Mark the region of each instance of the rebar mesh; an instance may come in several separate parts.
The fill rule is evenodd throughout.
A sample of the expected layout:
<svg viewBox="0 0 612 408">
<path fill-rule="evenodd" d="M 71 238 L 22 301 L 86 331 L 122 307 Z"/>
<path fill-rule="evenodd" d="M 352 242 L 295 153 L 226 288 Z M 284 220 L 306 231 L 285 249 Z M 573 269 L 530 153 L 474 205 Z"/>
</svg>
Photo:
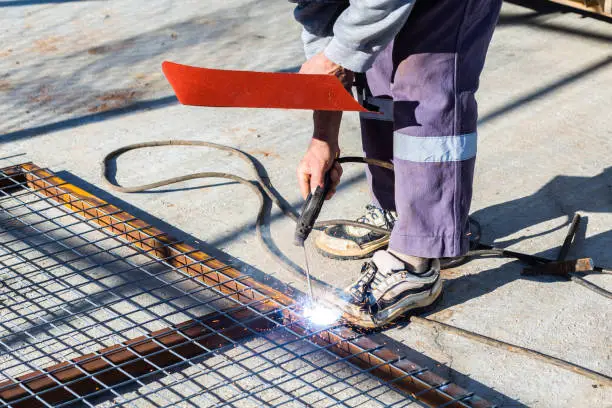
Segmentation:
<svg viewBox="0 0 612 408">
<path fill-rule="evenodd" d="M 81 197 L 62 190 L 61 184 L 45 182 L 54 175 L 29 166 L 0 170 L 0 404 L 11 407 L 60 406 L 202 407 L 211 406 L 406 406 L 415 404 L 414 398 L 392 386 L 395 381 L 417 377 L 428 370 L 419 368 L 386 383 L 369 374 L 392 361 L 360 369 L 349 361 L 377 351 L 382 345 L 338 356 L 333 347 L 355 340 L 338 336 L 326 343 L 314 340 L 322 333 L 332 333 L 333 328 L 304 330 L 291 303 L 281 302 L 242 283 L 250 277 L 224 273 L 231 268 L 207 256 L 195 256 L 196 250 L 177 252 L 178 242 L 101 200 L 80 206 Z M 216 283 L 188 272 L 192 266 L 217 279 Z M 474 397 L 468 392 L 449 401 L 468 401 Z M 449 383 L 439 383 L 428 388 L 442 391 Z M 281 318 L 288 313 L 294 318 Z"/>
</svg>

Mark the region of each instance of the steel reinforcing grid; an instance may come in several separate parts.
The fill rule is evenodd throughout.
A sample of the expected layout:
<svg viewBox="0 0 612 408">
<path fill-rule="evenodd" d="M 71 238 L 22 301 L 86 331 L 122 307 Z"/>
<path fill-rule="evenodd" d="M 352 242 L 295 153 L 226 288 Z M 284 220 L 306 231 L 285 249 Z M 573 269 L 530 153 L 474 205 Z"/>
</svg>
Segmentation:
<svg viewBox="0 0 612 408">
<path fill-rule="evenodd" d="M 116 207 L 58 178 L 50 171 L 29 163 L 0 169 L 0 407 L 96 406 L 166 407 L 245 406 L 416 406 L 489 407 L 490 403 L 400 356 L 365 336 L 343 326 L 309 328 L 292 299 L 204 253 L 181 242 Z"/>
</svg>

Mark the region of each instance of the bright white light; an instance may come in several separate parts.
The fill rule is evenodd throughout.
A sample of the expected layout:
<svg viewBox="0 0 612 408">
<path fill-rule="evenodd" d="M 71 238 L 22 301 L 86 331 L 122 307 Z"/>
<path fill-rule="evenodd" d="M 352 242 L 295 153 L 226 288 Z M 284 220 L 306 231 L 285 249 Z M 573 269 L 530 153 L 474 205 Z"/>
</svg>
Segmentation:
<svg viewBox="0 0 612 408">
<path fill-rule="evenodd" d="M 323 326 L 330 325 L 338 321 L 342 314 L 340 310 L 335 308 L 328 305 L 320 304 L 309 304 L 304 307 L 303 311 L 304 317 L 308 319 L 312 324 L 319 326 Z"/>
</svg>

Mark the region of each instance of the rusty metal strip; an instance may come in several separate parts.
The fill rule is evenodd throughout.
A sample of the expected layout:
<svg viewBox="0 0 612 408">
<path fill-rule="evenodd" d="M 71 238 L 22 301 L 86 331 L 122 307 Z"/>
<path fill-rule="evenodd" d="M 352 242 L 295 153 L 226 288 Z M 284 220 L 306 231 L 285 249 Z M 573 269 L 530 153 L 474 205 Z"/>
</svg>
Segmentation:
<svg viewBox="0 0 612 408">
<path fill-rule="evenodd" d="M 279 311 L 282 323 L 301 335 L 310 333 L 301 316 L 286 306 L 296 305 L 293 299 L 274 289 L 262 284 L 185 243 L 178 243 L 170 236 L 95 196 L 65 181 L 48 171 L 30 163 L 21 165 L 29 187 L 36 190 L 111 232 L 118 238 L 140 248 L 155 257 L 167 260 L 171 265 L 208 285 L 215 286 L 230 297 L 243 303 L 249 304 L 249 309 L 254 313 L 270 314 Z M 403 359 L 393 351 L 366 337 L 361 337 L 348 326 L 320 331 L 311 336 L 311 341 L 325 347 L 359 367 L 366 369 L 376 376 L 430 406 L 486 408 L 494 405 L 410 361 Z M 19 378 L 37 377 L 40 382 L 40 373 L 30 373 Z M 0 390 L 8 384 L 0 384 Z M 462 401 L 469 396 L 469 401 Z"/>
<path fill-rule="evenodd" d="M 15 408 L 35 408 L 45 406 L 42 402 L 37 400 L 29 393 L 27 388 L 48 404 L 53 405 L 72 400 L 75 396 L 65 388 L 57 385 L 68 383 L 67 387 L 79 396 L 86 396 L 99 390 L 101 385 L 110 386 L 131 381 L 128 375 L 139 376 L 156 370 L 155 366 L 165 367 L 181 362 L 181 357 L 187 358 L 208 353 L 213 350 L 229 345 L 231 340 L 240 340 L 253 335 L 252 331 L 245 331 L 244 327 L 238 326 L 230 319 L 216 312 L 201 318 L 199 322 L 191 321 L 184 322 L 172 328 L 165 328 L 120 344 L 104 348 L 95 353 L 84 355 L 69 361 L 51 366 L 42 371 L 31 372 L 17 378 L 18 383 L 8 381 L 0 384 L 0 400 L 9 403 L 19 401 L 10 405 Z M 248 327 L 256 331 L 265 331 L 276 325 L 270 320 L 247 309 L 242 309 L 231 314 L 233 318 L 243 321 L 248 321 Z"/>
<path fill-rule="evenodd" d="M 368 111 L 356 101 L 335 76 L 329 75 L 310 75 L 290 73 L 277 73 L 223 70 L 195 67 L 165 61 L 162 65 L 162 70 L 173 88 L 180 103 L 185 105 L 219 107 L 273 108 L 342 111 Z"/>
</svg>

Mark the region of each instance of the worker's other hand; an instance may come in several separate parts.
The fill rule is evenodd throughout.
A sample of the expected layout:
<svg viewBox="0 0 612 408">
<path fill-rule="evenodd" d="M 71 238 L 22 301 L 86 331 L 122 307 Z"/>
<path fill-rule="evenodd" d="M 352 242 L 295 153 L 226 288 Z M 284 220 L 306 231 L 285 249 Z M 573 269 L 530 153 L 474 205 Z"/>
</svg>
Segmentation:
<svg viewBox="0 0 612 408">
<path fill-rule="evenodd" d="M 309 59 L 300 67 L 299 73 L 304 74 L 310 74 L 333 75 L 339 79 L 346 89 L 350 90 L 353 84 L 354 76 L 353 72 L 344 68 L 327 58 L 324 53 L 320 52 Z"/>
<path fill-rule="evenodd" d="M 327 142 L 319 139 L 313 138 L 304 156 L 300 162 L 297 169 L 297 176 L 301 195 L 305 200 L 310 192 L 314 192 L 317 186 L 324 187 L 324 174 L 329 171 L 331 183 L 329 192 L 326 197 L 327 200 L 333 196 L 339 183 L 342 173 L 342 167 L 335 160 L 339 155 L 339 148 L 337 144 Z"/>
</svg>

